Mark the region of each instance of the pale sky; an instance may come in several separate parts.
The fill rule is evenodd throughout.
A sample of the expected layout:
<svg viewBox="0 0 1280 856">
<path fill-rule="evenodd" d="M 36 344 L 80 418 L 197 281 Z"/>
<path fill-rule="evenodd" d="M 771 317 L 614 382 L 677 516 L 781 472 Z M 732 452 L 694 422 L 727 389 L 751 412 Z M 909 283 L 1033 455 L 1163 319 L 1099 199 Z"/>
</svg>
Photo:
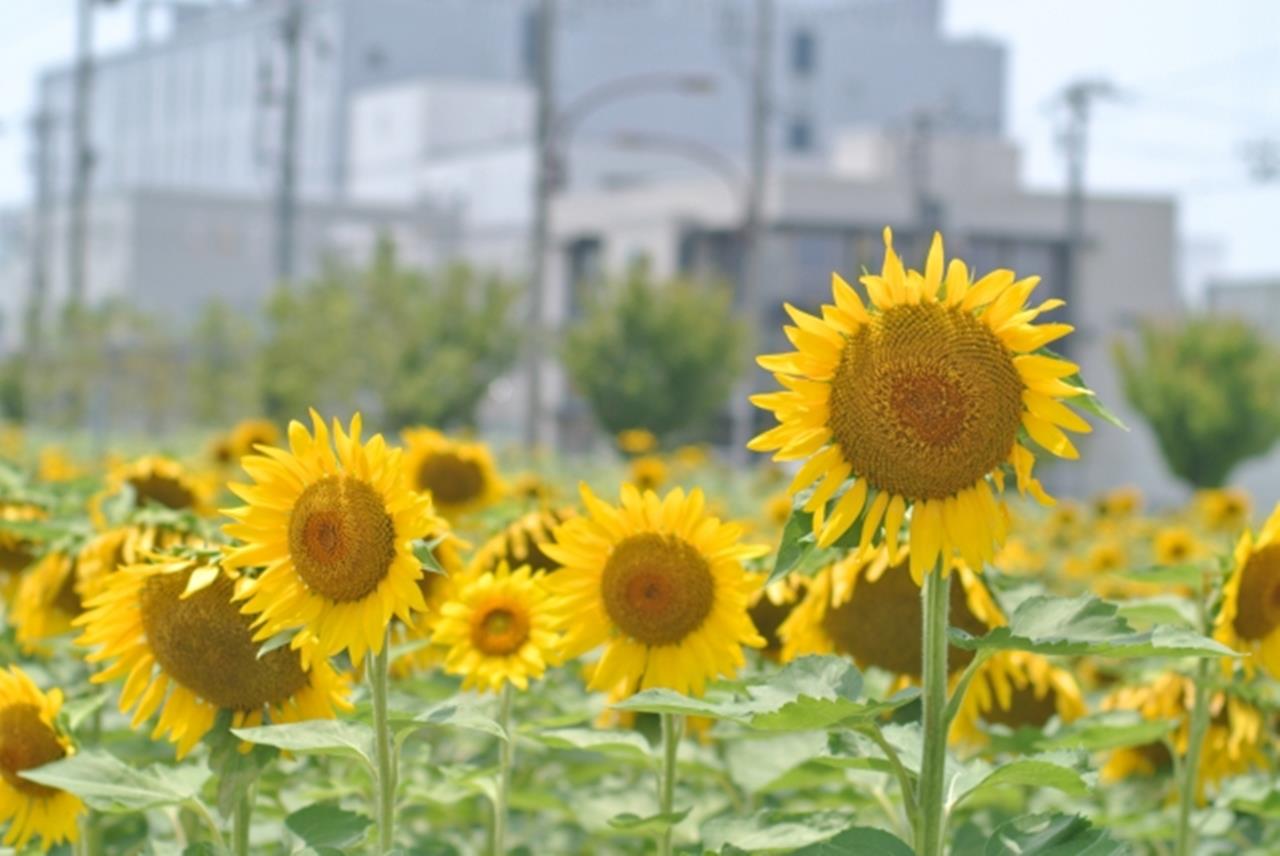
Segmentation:
<svg viewBox="0 0 1280 856">
<path fill-rule="evenodd" d="M 1009 51 L 1007 107 L 1009 133 L 1024 148 L 1024 174 L 1032 186 L 1054 189 L 1062 187 L 1064 167 L 1054 140 L 1058 119 L 1052 108 L 1053 95 L 1078 76 L 1107 77 L 1121 90 L 1123 96 L 1098 108 L 1093 125 L 1088 180 L 1092 190 L 1173 195 L 1178 199 L 1181 238 L 1221 244 L 1221 272 L 1236 275 L 1280 275 L 1280 181 L 1263 184 L 1251 180 L 1241 151 L 1251 140 L 1270 138 L 1280 147 L 1280 1 L 1264 0 L 943 0 L 947 31 L 954 35 L 980 35 L 1004 42 Z M 71 56 L 74 0 L 0 0 L 0 205 L 18 202 L 29 196 L 27 126 L 37 69 Z M 132 37 L 134 18 L 131 2 L 122 9 L 98 13 L 99 48 L 125 44 Z"/>
</svg>

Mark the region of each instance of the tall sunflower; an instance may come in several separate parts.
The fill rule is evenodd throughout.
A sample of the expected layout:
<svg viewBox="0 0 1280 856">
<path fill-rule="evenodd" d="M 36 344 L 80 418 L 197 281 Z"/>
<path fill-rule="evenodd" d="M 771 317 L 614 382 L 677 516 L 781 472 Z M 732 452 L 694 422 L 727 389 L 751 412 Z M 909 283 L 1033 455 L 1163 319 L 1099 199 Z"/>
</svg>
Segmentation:
<svg viewBox="0 0 1280 856">
<path fill-rule="evenodd" d="M 445 671 L 464 676 L 463 687 L 498 692 L 507 682 L 522 690 L 527 689 L 529 681 L 539 679 L 558 659 L 559 637 L 547 607 L 547 595 L 541 579 L 536 577 L 527 565 L 512 571 L 504 562 L 495 571 L 482 573 L 461 585 L 452 599 L 443 605 L 432 639 L 448 649 L 445 660 Z"/>
<path fill-rule="evenodd" d="M 891 552 L 881 547 L 869 555 L 854 553 L 817 573 L 802 601 L 790 614 L 777 631 L 783 643 L 782 660 L 788 661 L 802 655 L 838 653 L 852 658 L 861 669 L 877 667 L 910 682 L 921 679 L 923 613 L 920 590 L 910 572 L 906 547 Z M 949 625 L 979 636 L 1005 621 L 979 577 L 960 563 L 954 570 L 961 584 L 950 586 Z M 974 652 L 953 647 L 949 649 L 948 666 L 953 672 L 964 669 L 974 657 Z"/>
<path fill-rule="evenodd" d="M 132 491 L 134 507 L 138 509 L 150 506 L 205 515 L 212 513 L 211 502 L 216 485 L 208 478 L 191 473 L 179 462 L 162 456 L 148 455 L 132 461 L 113 466 L 107 477 L 105 488 L 90 501 L 90 513 L 96 525 L 104 529 L 107 523 L 101 509 L 106 499 L 119 493 L 127 487 Z"/>
<path fill-rule="evenodd" d="M 61 732 L 56 721 L 63 699 L 61 691 L 56 689 L 44 694 L 21 669 L 13 665 L 0 671 L 0 825 L 9 825 L 2 841 L 4 845 L 22 851 L 33 838 L 40 837 L 40 850 L 45 851 L 62 842 L 74 842 L 77 837 L 77 819 L 85 808 L 79 799 L 68 792 L 33 782 L 19 775 L 23 771 L 40 767 L 73 754 L 74 748 L 69 738 Z"/>
<path fill-rule="evenodd" d="M 265 568 L 259 575 L 246 579 L 239 592 L 246 612 L 256 615 L 257 639 L 296 630 L 292 644 L 297 648 L 313 635 L 324 657 L 346 649 L 356 665 L 362 662 L 367 651 L 380 652 L 393 615 L 412 625 L 414 613 L 426 608 L 419 584 L 424 572 L 412 549 L 414 542 L 449 528 L 433 512 L 430 498 L 405 487 L 400 451 L 388 448 L 380 434 L 362 443 L 360 415 L 353 416 L 349 435 L 335 419 L 333 441 L 320 416 L 312 410 L 314 435 L 296 420 L 289 425 L 290 451 L 265 446 L 260 454 L 245 457 L 241 463 L 256 483 L 228 485 L 247 505 L 225 512 L 236 521 L 223 527 L 226 534 L 243 543 L 229 551 L 225 564 L 230 568 Z"/>
<path fill-rule="evenodd" d="M 74 622 L 84 630 L 77 643 L 98 649 L 86 656 L 89 662 L 108 664 L 91 679 L 97 684 L 126 677 L 119 702 L 122 713 L 134 709 L 132 725 L 136 728 L 160 710 L 152 738 L 165 737 L 175 744 L 181 759 L 213 728 L 219 710 L 230 711 L 234 727 L 334 717 L 334 707 L 348 708 L 345 682 L 322 657 L 310 657 L 306 667 L 299 651 L 281 646 L 260 657 L 250 620 L 235 603 L 235 579 L 221 567 L 188 560 L 176 560 L 126 566 L 110 577 L 102 593 L 88 603 L 87 611 Z"/>
<path fill-rule="evenodd" d="M 455 441 L 438 431 L 426 427 L 402 431 L 405 450 L 403 465 L 408 485 L 418 491 L 430 494 L 439 512 L 450 519 L 491 505 L 503 497 L 505 488 L 489 448 L 484 443 Z"/>
<path fill-rule="evenodd" d="M 923 273 L 905 270 L 885 229 L 886 254 L 881 275 L 860 278 L 871 300 L 869 307 L 843 279 L 833 274 L 834 305 L 823 306 L 820 318 L 786 306 L 796 325 L 785 330 L 797 351 L 758 359 L 786 390 L 752 397 L 757 406 L 773 412 L 780 424 L 754 438 L 748 446 L 755 451 L 773 451 L 777 461 L 806 460 L 788 488 L 793 495 L 816 484 L 806 504 L 820 546 L 830 546 L 852 529 L 865 548 L 882 525 L 891 549 L 910 509 L 911 572 L 919 582 L 942 554 L 958 550 L 971 568 L 980 569 L 1006 535 L 1006 514 L 995 494 L 1003 491 L 1005 465 L 1011 465 L 1019 490 L 1051 502 L 1032 473 L 1034 458 L 1027 440 L 1062 458 L 1079 456 L 1063 429 L 1087 433 L 1091 426 L 1060 400 L 1089 392 L 1066 381 L 1079 367 L 1041 350 L 1073 329 L 1065 324 L 1034 324 L 1040 314 L 1063 304 L 1054 298 L 1031 308 L 1025 305 L 1040 278 L 1016 279 L 1010 270 L 997 270 L 972 283 L 964 262 L 953 259 L 944 271 L 942 237 L 935 235 Z"/>
<path fill-rule="evenodd" d="M 1271 677 L 1280 677 L 1280 504 L 1278 504 L 1256 538 L 1246 529 L 1240 537 L 1234 552 L 1234 567 L 1224 587 L 1222 606 L 1217 616 L 1214 635 L 1215 639 L 1235 649 L 1253 655 L 1241 661 L 1246 672 L 1252 673 L 1257 662 Z"/>
<path fill-rule="evenodd" d="M 744 663 L 743 646 L 764 646 L 746 611 L 752 587 L 741 562 L 767 553 L 767 547 L 741 544 L 742 527 L 708 516 L 703 492 L 676 489 L 661 497 L 624 484 L 619 507 L 606 504 L 583 485 L 580 491 L 588 514 L 569 520 L 555 529 L 555 543 L 542 546 L 545 552 L 564 567 L 546 579 L 555 598 L 551 608 L 566 633 L 565 655 L 572 658 L 603 644 L 605 650 L 588 684 L 593 689 L 628 694 L 655 686 L 701 696 L 709 679 L 733 675 Z"/>
<path fill-rule="evenodd" d="M 1079 686 L 1071 673 L 1053 665 L 1044 656 L 1020 651 L 1003 651 L 995 654 L 978 668 L 957 712 L 950 739 L 952 743 L 980 747 L 988 743 L 987 726 L 1003 726 L 1015 731 L 1024 727 L 1041 728 L 1056 716 L 1063 722 L 1069 722 L 1086 714 L 1086 706 Z"/>
</svg>

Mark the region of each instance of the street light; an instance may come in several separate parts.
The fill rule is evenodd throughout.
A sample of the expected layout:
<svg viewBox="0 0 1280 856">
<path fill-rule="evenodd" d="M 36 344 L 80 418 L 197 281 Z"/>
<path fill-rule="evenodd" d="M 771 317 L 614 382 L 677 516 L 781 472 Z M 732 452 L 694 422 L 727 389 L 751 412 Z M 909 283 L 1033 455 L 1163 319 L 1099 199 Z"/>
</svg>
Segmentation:
<svg viewBox="0 0 1280 856">
<path fill-rule="evenodd" d="M 730 156 L 722 151 L 695 138 L 676 135 L 660 134 L 644 131 L 625 130 L 615 135 L 611 141 L 617 147 L 630 150 L 667 152 L 703 166 L 723 180 L 736 204 L 741 206 L 744 220 L 747 194 L 747 176 L 739 164 Z"/>
</svg>

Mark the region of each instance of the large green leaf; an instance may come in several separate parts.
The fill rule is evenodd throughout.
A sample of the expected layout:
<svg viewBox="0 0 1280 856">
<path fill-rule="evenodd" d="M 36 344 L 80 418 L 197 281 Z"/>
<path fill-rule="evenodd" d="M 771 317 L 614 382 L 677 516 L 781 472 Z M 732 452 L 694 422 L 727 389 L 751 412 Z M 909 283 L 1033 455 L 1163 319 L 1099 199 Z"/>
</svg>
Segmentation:
<svg viewBox="0 0 1280 856">
<path fill-rule="evenodd" d="M 1146 720 L 1134 711 L 1108 711 L 1087 716 L 1048 731 L 1029 728 L 1023 728 L 1011 733 L 992 732 L 991 747 L 993 751 L 1008 754 L 1027 755 L 1056 750 L 1070 750 L 1094 752 L 1147 744 L 1161 739 L 1177 724 L 1170 720 Z"/>
<path fill-rule="evenodd" d="M 374 740 L 372 729 L 363 724 L 333 720 L 313 720 L 304 722 L 235 729 L 231 732 L 247 742 L 274 747 L 278 749 L 305 754 L 344 756 L 358 760 L 373 770 L 372 760 Z"/>
<path fill-rule="evenodd" d="M 805 813 L 766 810 L 747 817 L 722 815 L 709 820 L 702 827 L 703 846 L 707 851 L 718 853 L 730 846 L 737 851 L 754 852 L 792 852 L 796 849 L 828 841 L 842 832 L 852 827 L 853 819 L 846 811 L 825 811 Z"/>
<path fill-rule="evenodd" d="M 816 540 L 812 532 L 812 515 L 801 508 L 811 491 L 804 491 L 795 498 L 793 508 L 784 528 L 776 556 L 774 566 L 766 585 L 784 577 L 800 564 L 805 558 L 816 550 Z"/>
<path fill-rule="evenodd" d="M 611 828 L 637 835 L 650 835 L 660 833 L 684 820 L 690 812 L 692 808 L 687 808 L 683 810 L 643 817 L 630 813 L 624 813 L 609 819 L 608 823 Z"/>
<path fill-rule="evenodd" d="M 576 749 L 602 753 L 629 760 L 648 762 L 653 759 L 649 744 L 640 734 L 630 731 L 602 731 L 589 728 L 567 728 L 541 731 L 529 735 L 535 740 L 553 748 Z"/>
<path fill-rule="evenodd" d="M 372 822 L 367 816 L 346 810 L 333 803 L 317 803 L 291 813 L 285 820 L 286 826 L 309 846 L 318 849 L 327 847 L 342 848 L 353 844 L 361 838 Z"/>
<path fill-rule="evenodd" d="M 1082 817 L 1057 814 L 1049 815 L 1027 815 L 1013 819 L 1000 826 L 986 845 L 983 856 L 1127 856 L 1131 851 L 1129 847 L 1116 841 L 1104 830 L 1093 827 Z"/>
<path fill-rule="evenodd" d="M 971 650 L 1020 650 L 1049 655 L 1095 655 L 1117 657 L 1236 657 L 1237 653 L 1220 643 L 1186 630 L 1160 626 L 1139 633 L 1119 614 L 1118 605 L 1089 596 L 1068 598 L 1043 595 L 1028 598 L 1015 609 L 1007 626 L 998 627 L 981 637 L 975 637 L 957 628 L 951 628 L 952 644 Z"/>
<path fill-rule="evenodd" d="M 159 807 L 179 805 L 193 801 L 207 776 L 205 771 L 193 766 L 134 768 L 103 750 L 87 750 L 36 769 L 22 771 L 21 776 L 35 782 L 70 792 L 84 800 L 91 808 L 107 813 L 131 813 Z"/>
<path fill-rule="evenodd" d="M 838 725 L 851 725 L 877 717 L 910 701 L 917 694 L 914 690 L 901 693 L 886 701 L 860 700 L 862 681 L 859 671 L 846 659 L 834 656 L 808 656 L 797 659 L 778 672 L 743 684 L 745 696 L 723 696 L 695 699 L 664 689 L 647 690 L 615 706 L 621 709 L 642 712 L 683 714 L 730 720 L 759 730 L 788 731 L 829 728 Z"/>
<path fill-rule="evenodd" d="M 1009 786 L 1051 788 L 1072 796 L 1081 797 L 1088 795 L 1090 788 L 1079 772 L 1063 763 L 1058 755 L 1036 758 L 1022 758 L 996 766 L 980 760 L 971 760 L 956 768 L 948 785 L 948 808 L 954 808 L 969 799 Z"/>
<path fill-rule="evenodd" d="M 790 852 L 790 856 L 855 856 L 855 854 L 875 854 L 875 856 L 914 856 L 914 851 L 908 844 L 897 837 L 881 829 L 866 827 L 852 827 L 826 841 L 809 845 Z"/>
<path fill-rule="evenodd" d="M 459 728 L 476 731 L 493 736 L 504 741 L 509 738 L 501 726 L 481 705 L 475 697 L 467 696 L 459 696 L 434 704 L 418 713 L 411 721 L 396 720 L 395 724 L 399 731 L 399 739 L 403 739 L 407 734 L 425 727 L 436 727 Z"/>
</svg>

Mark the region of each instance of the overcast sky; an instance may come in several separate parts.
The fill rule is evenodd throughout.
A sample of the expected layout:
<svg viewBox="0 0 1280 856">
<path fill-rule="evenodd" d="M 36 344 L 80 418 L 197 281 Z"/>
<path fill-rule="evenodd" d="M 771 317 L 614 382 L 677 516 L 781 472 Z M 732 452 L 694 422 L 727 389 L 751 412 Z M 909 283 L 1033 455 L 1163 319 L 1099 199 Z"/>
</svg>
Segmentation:
<svg viewBox="0 0 1280 856">
<path fill-rule="evenodd" d="M 1236 275 L 1280 274 L 1280 180 L 1265 185 L 1251 180 L 1241 150 L 1252 140 L 1269 138 L 1280 145 L 1280 1 L 1264 0 L 944 0 L 947 31 L 955 35 L 979 35 L 1003 41 L 1010 50 L 1007 101 L 1010 134 L 1024 147 L 1026 180 L 1037 187 L 1061 188 L 1064 168 L 1054 137 L 1059 117 L 1053 110 L 1053 96 L 1068 82 L 1081 76 L 1106 77 L 1120 89 L 1121 96 L 1097 109 L 1087 179 L 1094 190 L 1175 195 L 1179 201 L 1182 238 L 1222 246 L 1221 270 Z M 27 125 L 36 70 L 71 55 L 73 0 L 0 0 L 0 23 L 4 33 L 0 58 L 0 204 L 28 197 Z M 132 37 L 133 11 L 129 8 L 98 14 L 98 44 L 102 47 L 125 44 Z"/>
</svg>

